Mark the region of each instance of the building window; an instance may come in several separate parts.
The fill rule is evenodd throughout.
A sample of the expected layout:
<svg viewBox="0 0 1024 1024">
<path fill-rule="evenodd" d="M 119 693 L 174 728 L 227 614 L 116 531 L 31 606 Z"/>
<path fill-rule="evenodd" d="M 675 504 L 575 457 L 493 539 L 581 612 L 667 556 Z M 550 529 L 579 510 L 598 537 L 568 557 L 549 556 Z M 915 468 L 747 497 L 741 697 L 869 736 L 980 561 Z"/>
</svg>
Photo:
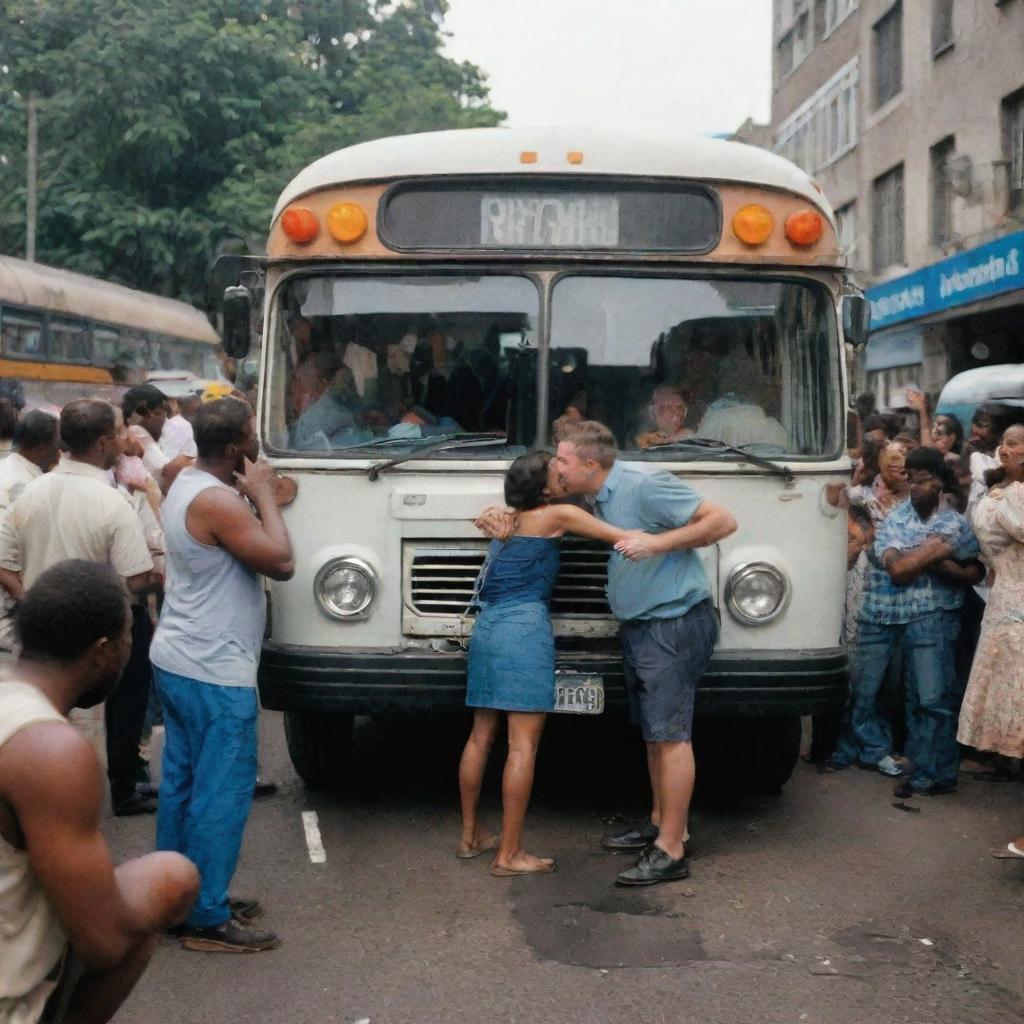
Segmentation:
<svg viewBox="0 0 1024 1024">
<path fill-rule="evenodd" d="M 857 0 L 824 0 L 824 32 L 827 36 L 852 13 L 857 9 Z"/>
<path fill-rule="evenodd" d="M 798 18 L 794 30 L 793 53 L 793 68 L 799 66 L 806 58 L 811 50 L 813 43 L 809 13 L 805 11 Z"/>
<path fill-rule="evenodd" d="M 1006 163 L 1008 180 L 1009 206 L 1012 211 L 1024 206 L 1024 87 L 1002 101 L 1002 114 L 1004 149 L 1004 158 Z"/>
<path fill-rule="evenodd" d="M 872 269 L 878 272 L 890 266 L 904 263 L 904 219 L 903 168 L 902 164 L 874 180 L 872 190 Z"/>
<path fill-rule="evenodd" d="M 775 137 L 774 150 L 791 160 L 810 174 L 816 173 L 854 148 L 857 140 L 856 103 L 858 80 L 858 62 L 856 58 L 849 62 L 780 125 Z"/>
<path fill-rule="evenodd" d="M 793 40 L 793 31 L 789 30 L 780 40 L 777 46 L 777 58 L 778 76 L 779 82 L 792 72 L 794 65 Z"/>
<path fill-rule="evenodd" d="M 953 25 L 953 16 L 954 0 L 932 0 L 932 56 L 936 57 L 953 46 L 954 42 Z"/>
<path fill-rule="evenodd" d="M 949 136 L 930 148 L 931 197 L 931 240 L 934 245 L 941 246 L 949 242 L 952 235 L 952 206 L 953 192 L 951 187 L 949 162 L 955 151 L 955 137 Z"/>
<path fill-rule="evenodd" d="M 857 255 L 856 248 L 856 202 L 850 202 L 835 210 L 838 243 L 847 260 L 847 264 L 851 267 L 855 267 Z"/>
<path fill-rule="evenodd" d="M 873 27 L 874 89 L 874 107 L 878 109 L 902 91 L 902 0 L 898 0 Z"/>
</svg>

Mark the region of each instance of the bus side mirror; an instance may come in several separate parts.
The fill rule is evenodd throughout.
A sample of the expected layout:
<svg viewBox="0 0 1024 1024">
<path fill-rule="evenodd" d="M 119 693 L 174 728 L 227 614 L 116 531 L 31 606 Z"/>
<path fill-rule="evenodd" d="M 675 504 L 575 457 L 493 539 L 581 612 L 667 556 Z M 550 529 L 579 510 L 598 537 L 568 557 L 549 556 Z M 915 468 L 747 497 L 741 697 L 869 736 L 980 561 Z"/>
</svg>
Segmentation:
<svg viewBox="0 0 1024 1024">
<path fill-rule="evenodd" d="M 866 345 L 870 329 L 870 321 L 871 317 L 870 304 L 862 292 L 857 291 L 844 294 L 842 300 L 842 326 L 845 341 L 859 349 Z"/>
<path fill-rule="evenodd" d="M 252 299 L 249 290 L 242 286 L 232 286 L 225 289 L 222 308 L 223 329 L 222 334 L 222 346 L 227 355 L 235 360 L 243 359 L 249 352 L 251 341 L 251 315 Z"/>
</svg>

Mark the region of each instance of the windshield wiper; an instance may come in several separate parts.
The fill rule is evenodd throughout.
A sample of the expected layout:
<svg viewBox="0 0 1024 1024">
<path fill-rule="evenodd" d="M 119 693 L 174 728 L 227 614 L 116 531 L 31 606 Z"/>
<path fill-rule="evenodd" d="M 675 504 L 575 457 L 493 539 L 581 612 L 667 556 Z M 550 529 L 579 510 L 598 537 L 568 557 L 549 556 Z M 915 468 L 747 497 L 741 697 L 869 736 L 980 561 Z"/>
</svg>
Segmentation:
<svg viewBox="0 0 1024 1024">
<path fill-rule="evenodd" d="M 795 476 L 787 466 L 748 451 L 743 447 L 733 446 L 712 438 L 692 437 L 650 445 L 645 451 L 664 450 L 673 450 L 701 452 L 706 451 L 716 451 L 736 455 L 748 462 L 782 476 L 788 485 L 795 481 Z"/>
<path fill-rule="evenodd" d="M 395 458 L 376 463 L 368 469 L 368 476 L 371 481 L 376 481 L 382 473 L 400 464 L 410 460 L 424 457 L 438 451 L 465 447 L 488 446 L 500 443 L 507 443 L 507 435 L 498 432 L 482 433 L 453 433 L 431 436 L 421 439 L 424 443 L 420 444 L 411 451 Z"/>
</svg>

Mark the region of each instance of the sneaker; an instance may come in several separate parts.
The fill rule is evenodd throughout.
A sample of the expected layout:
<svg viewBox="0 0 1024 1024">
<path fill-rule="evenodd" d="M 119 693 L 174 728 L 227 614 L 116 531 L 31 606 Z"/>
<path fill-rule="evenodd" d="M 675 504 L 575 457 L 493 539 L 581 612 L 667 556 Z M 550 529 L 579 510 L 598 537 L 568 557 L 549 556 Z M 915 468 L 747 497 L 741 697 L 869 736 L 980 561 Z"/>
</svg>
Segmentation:
<svg viewBox="0 0 1024 1024">
<path fill-rule="evenodd" d="M 218 926 L 208 927 L 189 927 L 181 936 L 181 948 L 197 951 L 243 953 L 269 950 L 279 947 L 280 939 L 274 932 L 258 930 L 249 926 L 241 924 L 233 919 Z"/>
<path fill-rule="evenodd" d="M 645 849 L 658 837 L 659 829 L 647 817 L 635 823 L 625 830 L 619 833 L 602 837 L 601 842 L 602 848 L 612 851 L 636 851 Z"/>
<path fill-rule="evenodd" d="M 652 844 L 641 855 L 634 867 L 617 875 L 616 884 L 623 886 L 647 886 L 665 882 L 680 880 L 689 877 L 689 865 L 685 855 L 678 859 L 674 859 L 666 852 L 656 845 Z"/>
</svg>

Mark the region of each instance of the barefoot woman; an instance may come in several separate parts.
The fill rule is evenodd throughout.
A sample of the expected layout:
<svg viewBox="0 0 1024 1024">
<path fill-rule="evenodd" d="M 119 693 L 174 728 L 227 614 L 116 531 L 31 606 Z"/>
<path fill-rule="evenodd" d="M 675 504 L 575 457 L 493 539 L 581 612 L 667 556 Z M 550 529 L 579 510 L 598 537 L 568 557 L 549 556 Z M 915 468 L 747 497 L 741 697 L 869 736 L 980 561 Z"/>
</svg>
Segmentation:
<svg viewBox="0 0 1024 1024">
<path fill-rule="evenodd" d="M 551 872 L 555 862 L 526 852 L 521 844 L 521 833 L 532 786 L 536 753 L 547 713 L 554 709 L 555 655 L 548 605 L 559 568 L 559 537 L 568 532 L 614 544 L 636 533 L 612 527 L 574 505 L 548 505 L 550 454 L 534 452 L 516 459 L 505 477 L 505 500 L 518 514 L 515 532 L 506 542 L 494 541 L 480 578 L 479 595 L 483 610 L 476 621 L 469 648 L 467 705 L 475 709 L 473 727 L 460 761 L 459 778 L 463 820 L 462 842 L 456 854 L 465 859 L 498 847 L 490 873 L 499 876 Z M 482 779 L 503 712 L 507 715 L 508 749 L 503 778 L 503 822 L 500 842 L 482 831 L 477 814 Z"/>
</svg>

